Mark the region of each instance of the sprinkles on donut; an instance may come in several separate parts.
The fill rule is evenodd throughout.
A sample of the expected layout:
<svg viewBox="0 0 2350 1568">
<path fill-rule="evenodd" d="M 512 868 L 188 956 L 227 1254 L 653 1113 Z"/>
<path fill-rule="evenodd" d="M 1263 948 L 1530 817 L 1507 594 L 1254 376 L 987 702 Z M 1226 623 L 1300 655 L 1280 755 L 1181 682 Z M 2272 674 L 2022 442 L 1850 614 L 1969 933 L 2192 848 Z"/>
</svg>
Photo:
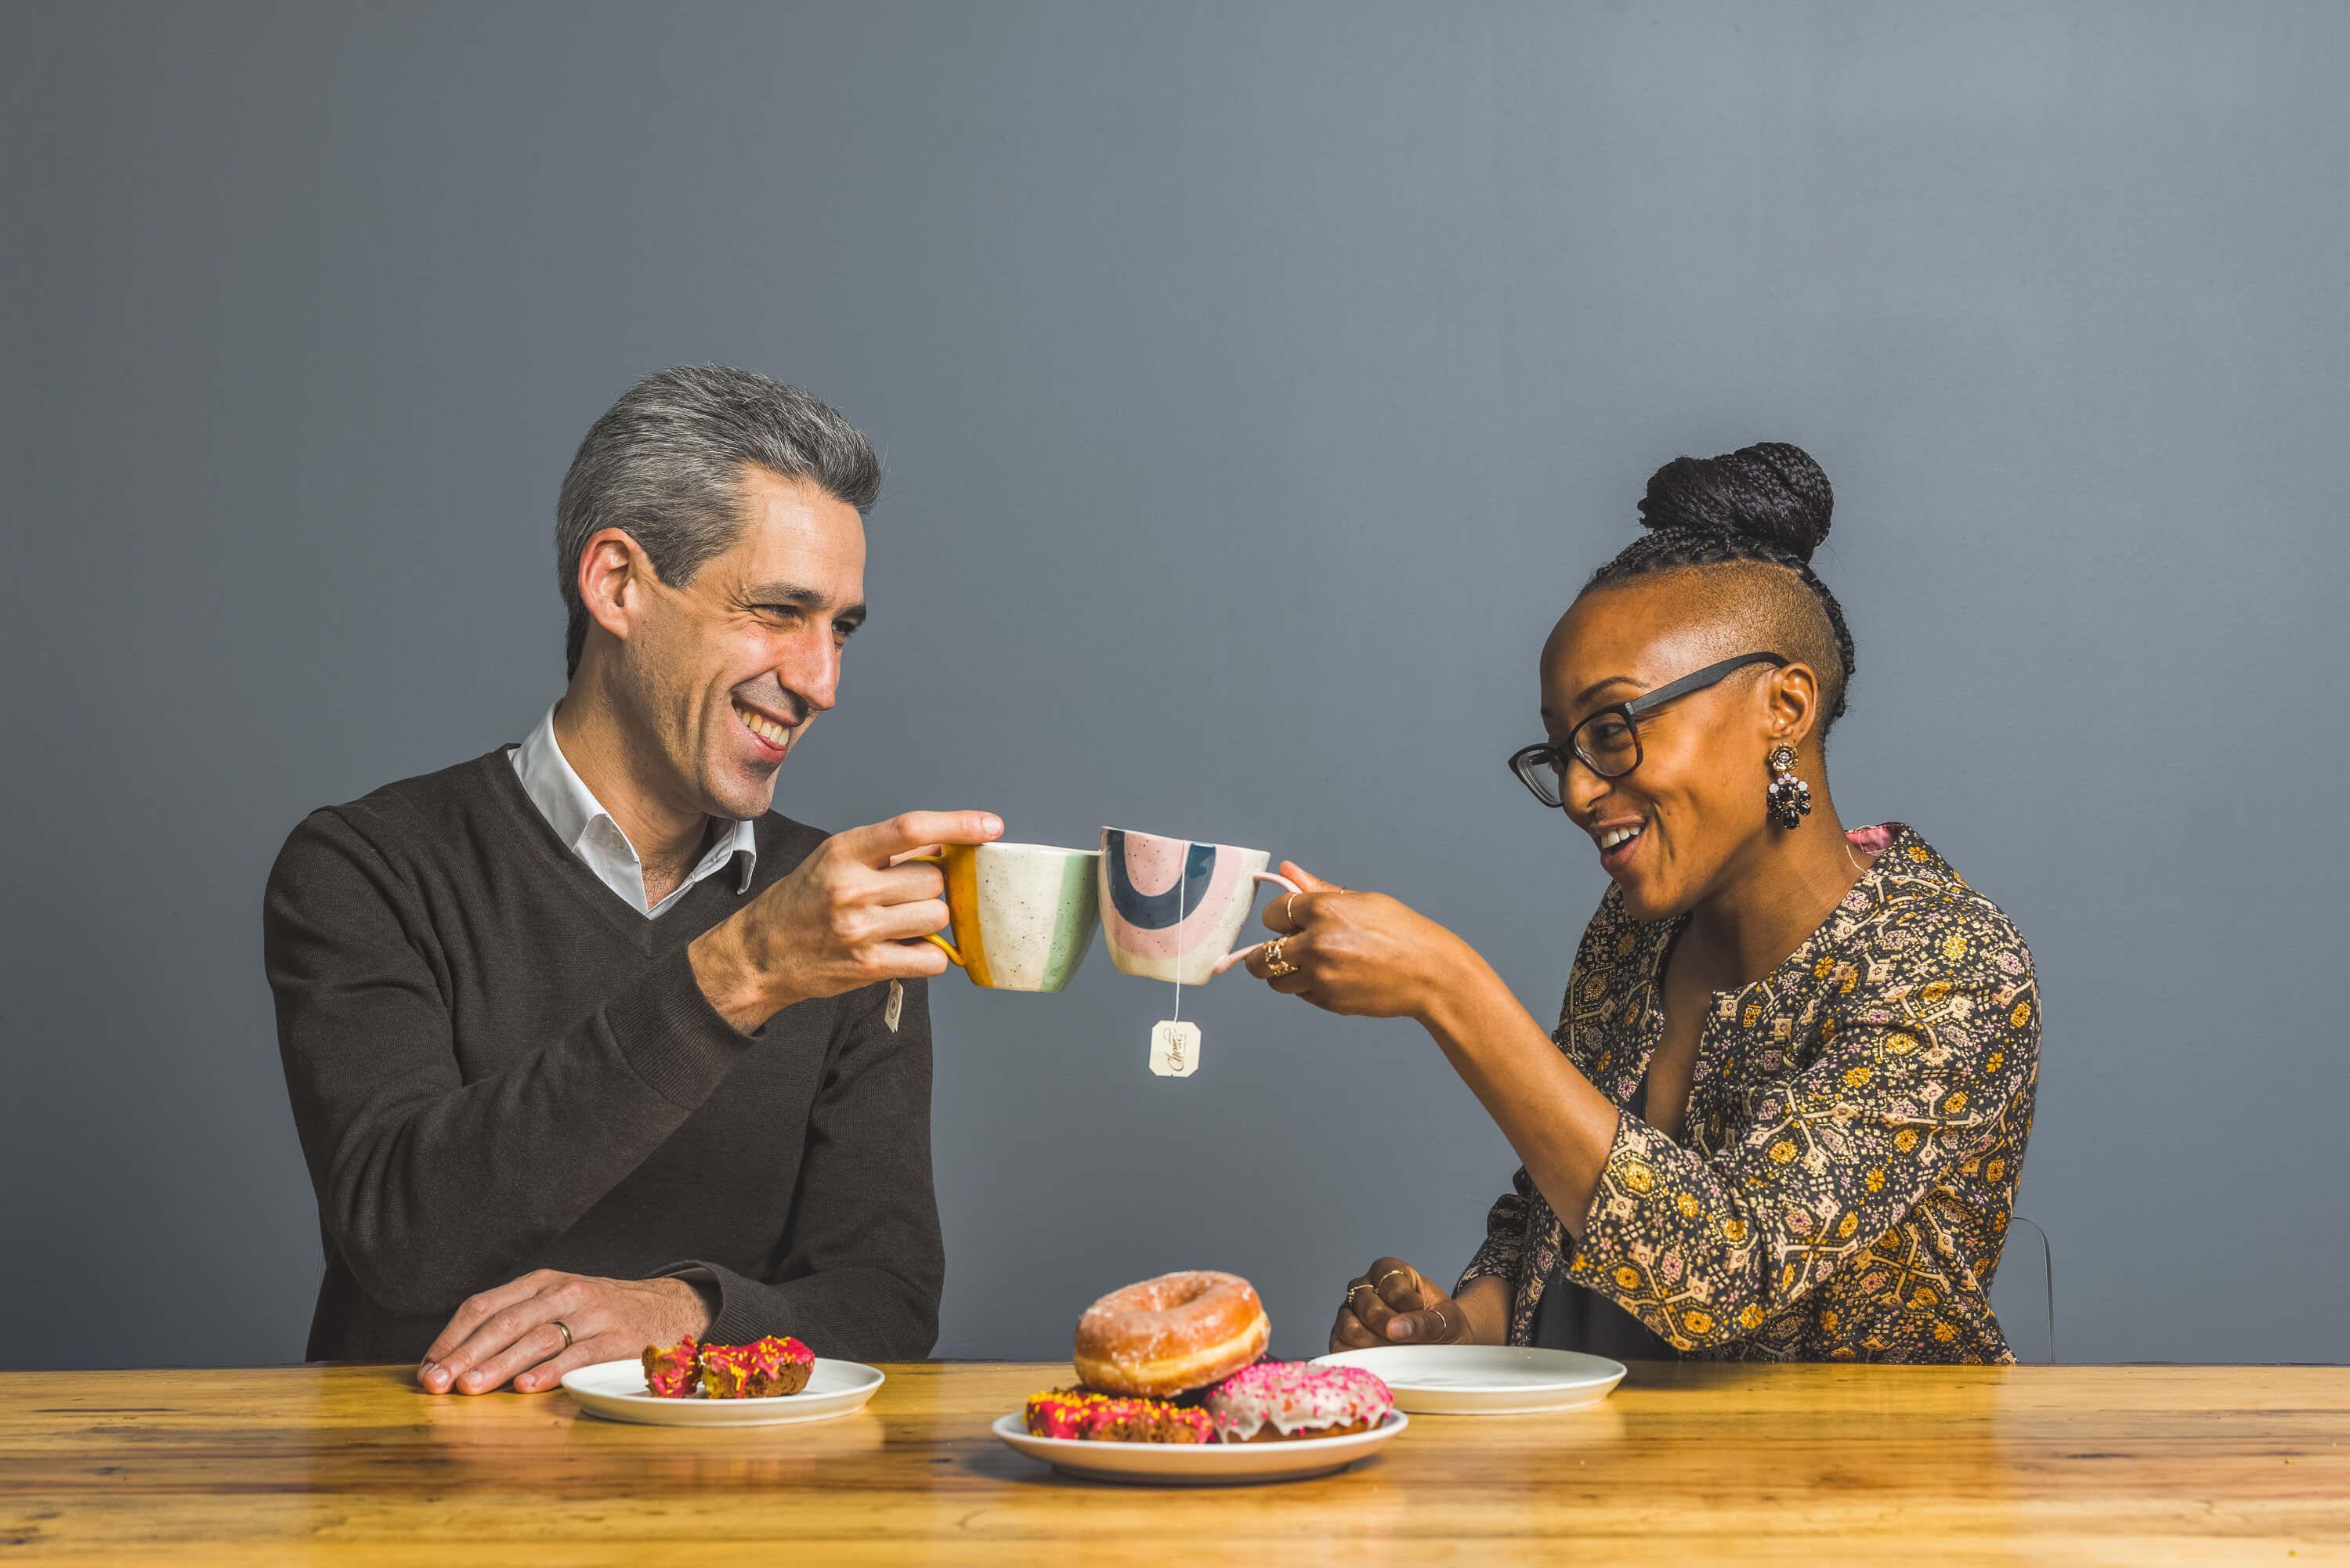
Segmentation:
<svg viewBox="0 0 2350 1568">
<path fill-rule="evenodd" d="M 1305 1363 L 1264 1362 L 1246 1367 L 1209 1390 L 1203 1405 L 1221 1442 L 1262 1442 L 1336 1437 L 1371 1430 L 1380 1424 L 1393 1407 L 1391 1392 L 1382 1379 L 1357 1367 L 1316 1366 Z"/>
<path fill-rule="evenodd" d="M 814 1352 L 801 1341 L 790 1336 L 767 1336 L 745 1345 L 698 1345 L 691 1335 L 667 1349 L 648 1345 L 641 1355 L 648 1391 L 660 1397 L 767 1397 L 795 1394 L 806 1388 L 813 1370 Z"/>
<path fill-rule="evenodd" d="M 1043 1390 L 1027 1400 L 1024 1414 L 1025 1428 L 1034 1436 L 1074 1440 L 1202 1444 L 1214 1440 L 1210 1418 L 1204 1411 L 1156 1399 L 1109 1396 L 1081 1387 Z"/>
</svg>

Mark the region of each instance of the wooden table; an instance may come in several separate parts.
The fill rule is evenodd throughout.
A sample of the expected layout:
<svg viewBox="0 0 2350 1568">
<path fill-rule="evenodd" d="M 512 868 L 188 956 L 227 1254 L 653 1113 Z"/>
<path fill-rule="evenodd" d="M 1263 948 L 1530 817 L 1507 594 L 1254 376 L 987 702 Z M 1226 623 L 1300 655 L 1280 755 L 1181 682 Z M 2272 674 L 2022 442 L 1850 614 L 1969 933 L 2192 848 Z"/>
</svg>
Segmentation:
<svg viewBox="0 0 2350 1568">
<path fill-rule="evenodd" d="M 567 1396 L 431 1397 L 401 1367 L 0 1375 L 0 1560 L 379 1563 L 2350 1563 L 2350 1368 L 2029 1367 L 1975 1369 L 1643 1365 L 1596 1410 L 1521 1417 L 1421 1417 L 1377 1458 L 1329 1480 L 1246 1489 L 1170 1491 L 1067 1480 L 1000 1446 L 986 1425 L 1067 1367 L 986 1364 L 898 1365 L 866 1413 L 805 1427 L 725 1431 L 611 1425 L 583 1416 Z"/>
</svg>

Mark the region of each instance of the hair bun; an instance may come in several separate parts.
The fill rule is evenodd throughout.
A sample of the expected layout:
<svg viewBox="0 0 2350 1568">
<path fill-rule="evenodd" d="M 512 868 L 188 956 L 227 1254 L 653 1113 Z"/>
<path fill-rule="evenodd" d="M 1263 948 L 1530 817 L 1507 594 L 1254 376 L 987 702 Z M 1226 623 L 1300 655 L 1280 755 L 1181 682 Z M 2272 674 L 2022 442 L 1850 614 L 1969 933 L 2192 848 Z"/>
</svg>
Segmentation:
<svg viewBox="0 0 2350 1568">
<path fill-rule="evenodd" d="M 1834 493 L 1825 474 L 1804 450 L 1785 442 L 1762 442 L 1710 459 L 1677 458 L 1654 472 L 1638 508 L 1644 525 L 1653 530 L 1740 535 L 1773 545 L 1807 563 L 1829 532 Z"/>
</svg>

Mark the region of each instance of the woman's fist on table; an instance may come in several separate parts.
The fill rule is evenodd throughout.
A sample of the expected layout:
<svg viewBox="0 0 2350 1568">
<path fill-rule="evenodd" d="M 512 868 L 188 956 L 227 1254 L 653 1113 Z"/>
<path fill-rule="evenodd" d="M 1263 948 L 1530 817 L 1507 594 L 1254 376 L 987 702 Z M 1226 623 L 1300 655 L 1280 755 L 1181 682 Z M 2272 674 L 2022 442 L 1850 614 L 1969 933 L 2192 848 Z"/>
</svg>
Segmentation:
<svg viewBox="0 0 2350 1568">
<path fill-rule="evenodd" d="M 1467 1314 L 1451 1296 L 1399 1258 L 1381 1257 L 1351 1282 L 1332 1330 L 1328 1345 L 1332 1353 L 1398 1345 L 1461 1344 L 1475 1342 Z"/>
</svg>

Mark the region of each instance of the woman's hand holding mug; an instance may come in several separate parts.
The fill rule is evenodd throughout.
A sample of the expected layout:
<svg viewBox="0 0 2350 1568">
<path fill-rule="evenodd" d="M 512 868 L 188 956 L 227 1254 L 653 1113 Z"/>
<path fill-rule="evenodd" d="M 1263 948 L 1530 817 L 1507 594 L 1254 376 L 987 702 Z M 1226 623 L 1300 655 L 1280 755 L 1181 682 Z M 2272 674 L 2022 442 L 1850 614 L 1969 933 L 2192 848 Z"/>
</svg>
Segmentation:
<svg viewBox="0 0 2350 1568">
<path fill-rule="evenodd" d="M 1352 1282 L 1330 1333 L 1329 1348 L 1333 1353 L 1399 1345 L 1437 1345 L 1477 1343 L 1467 1311 L 1438 1286 L 1399 1258 L 1381 1257 Z"/>
<path fill-rule="evenodd" d="M 1277 937 L 1250 950 L 1245 968 L 1275 989 L 1341 1015 L 1411 1018 L 1424 1022 L 1429 1005 L 1466 965 L 1482 967 L 1472 951 L 1452 932 L 1387 895 L 1351 891 L 1315 877 L 1293 862 L 1284 862 L 1281 871 L 1304 890 L 1269 902 L 1263 921 Z"/>
</svg>

